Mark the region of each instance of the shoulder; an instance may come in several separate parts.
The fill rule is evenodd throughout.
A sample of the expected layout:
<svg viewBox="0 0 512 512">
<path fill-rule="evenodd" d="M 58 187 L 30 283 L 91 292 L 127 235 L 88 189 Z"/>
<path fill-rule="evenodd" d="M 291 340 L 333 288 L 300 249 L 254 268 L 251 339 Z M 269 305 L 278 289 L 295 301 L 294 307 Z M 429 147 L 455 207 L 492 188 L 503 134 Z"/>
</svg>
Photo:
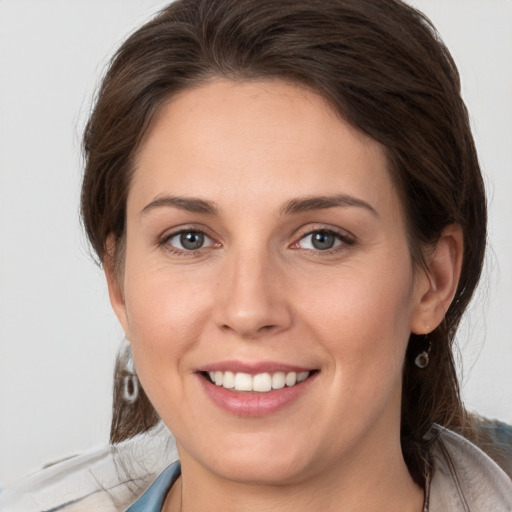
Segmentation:
<svg viewBox="0 0 512 512">
<path fill-rule="evenodd" d="M 169 464 L 177 459 L 177 452 L 174 440 L 164 425 L 160 424 L 148 432 L 126 441 L 81 455 L 57 464 L 25 478 L 0 494 L 0 509 L 4 512 L 39 512 L 51 510 L 57 510 L 65 512 L 78 512 L 96 510 L 104 512 L 117 512 L 123 510 L 147 489 L 157 477 Z"/>
<path fill-rule="evenodd" d="M 494 460 L 508 475 L 512 480 L 512 426 L 496 420 L 491 420 L 481 417 L 475 417 L 474 439 L 469 439 Z"/>
<path fill-rule="evenodd" d="M 431 432 L 433 437 L 432 454 L 434 468 L 431 481 L 430 500 L 430 512 L 436 512 L 478 510 L 491 510 L 497 512 L 512 512 L 512 481 L 503 470 L 493 460 L 474 444 L 458 434 L 436 425 Z"/>
</svg>

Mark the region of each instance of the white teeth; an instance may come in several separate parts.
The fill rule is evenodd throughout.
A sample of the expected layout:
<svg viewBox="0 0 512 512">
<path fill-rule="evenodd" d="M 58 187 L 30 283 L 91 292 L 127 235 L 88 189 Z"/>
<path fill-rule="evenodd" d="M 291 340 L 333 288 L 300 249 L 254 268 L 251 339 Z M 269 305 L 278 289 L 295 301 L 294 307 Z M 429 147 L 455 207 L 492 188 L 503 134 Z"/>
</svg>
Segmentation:
<svg viewBox="0 0 512 512">
<path fill-rule="evenodd" d="M 273 389 L 275 390 L 293 386 L 306 380 L 310 374 L 308 370 L 300 373 L 292 372 L 287 373 L 280 371 L 271 374 L 267 373 L 257 374 L 253 376 L 246 373 L 241 373 L 214 371 L 207 372 L 212 382 L 218 386 L 239 391 L 269 392 Z"/>
<path fill-rule="evenodd" d="M 272 375 L 272 389 L 280 389 L 284 387 L 285 385 L 285 373 L 283 372 L 277 372 Z"/>
<path fill-rule="evenodd" d="M 290 387 L 296 384 L 297 380 L 297 376 L 296 372 L 290 372 L 286 374 L 285 382 L 286 386 Z"/>
<path fill-rule="evenodd" d="M 235 387 L 235 374 L 232 372 L 230 372 L 229 371 L 224 373 L 223 382 L 223 387 L 229 389 L 231 389 Z"/>
<path fill-rule="evenodd" d="M 253 391 L 262 392 L 269 392 L 272 388 L 272 379 L 269 373 L 265 373 L 261 374 L 258 374 L 253 377 L 252 387 Z"/>
<path fill-rule="evenodd" d="M 250 374 L 242 373 L 236 373 L 235 376 L 235 386 L 234 386 L 237 391 L 252 391 L 253 389 L 252 380 L 253 380 L 251 375 Z"/>
<path fill-rule="evenodd" d="M 301 372 L 297 374 L 297 383 L 304 382 L 302 381 L 306 380 L 309 375 L 309 372 L 305 371 L 306 372 Z"/>
</svg>

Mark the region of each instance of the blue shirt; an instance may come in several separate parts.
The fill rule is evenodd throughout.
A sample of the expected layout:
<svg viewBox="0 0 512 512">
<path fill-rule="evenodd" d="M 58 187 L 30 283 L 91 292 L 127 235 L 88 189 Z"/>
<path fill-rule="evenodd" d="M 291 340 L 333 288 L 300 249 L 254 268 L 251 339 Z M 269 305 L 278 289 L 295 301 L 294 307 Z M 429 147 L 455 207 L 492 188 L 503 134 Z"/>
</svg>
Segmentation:
<svg viewBox="0 0 512 512">
<path fill-rule="evenodd" d="M 176 461 L 165 469 L 141 497 L 127 509 L 126 512 L 161 512 L 167 494 L 171 487 L 181 474 L 181 466 L 179 461 Z"/>
</svg>

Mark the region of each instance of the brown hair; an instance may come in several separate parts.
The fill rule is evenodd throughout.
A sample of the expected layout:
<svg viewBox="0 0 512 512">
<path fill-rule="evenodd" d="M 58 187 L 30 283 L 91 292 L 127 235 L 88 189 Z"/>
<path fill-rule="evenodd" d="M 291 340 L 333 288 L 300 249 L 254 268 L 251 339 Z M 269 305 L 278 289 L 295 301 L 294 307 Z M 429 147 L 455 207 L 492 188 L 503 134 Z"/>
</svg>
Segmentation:
<svg viewBox="0 0 512 512">
<path fill-rule="evenodd" d="M 135 153 L 158 107 L 175 92 L 221 77 L 237 80 L 280 79 L 306 85 L 326 98 L 344 119 L 385 146 L 392 174 L 402 198 L 412 256 L 421 265 L 423 248 L 434 245 L 446 225 L 456 223 L 462 227 L 464 239 L 463 267 L 457 292 L 442 324 L 430 334 L 431 364 L 422 371 L 411 362 L 421 349 L 421 338 L 411 334 L 404 371 L 401 427 L 403 452 L 412 474 L 418 481 L 422 481 L 427 442 L 422 438 L 433 422 L 453 428 L 463 428 L 465 420 L 452 352 L 455 331 L 479 280 L 486 242 L 486 204 L 484 188 L 465 106 L 461 98 L 458 72 L 452 58 L 427 17 L 398 0 L 177 0 L 128 38 L 113 58 L 99 91 L 96 103 L 84 134 L 85 171 L 82 193 L 82 215 L 85 228 L 100 261 L 105 257 L 107 235 L 114 234 L 117 248 L 122 247 L 125 227 L 125 207 Z M 129 406 L 122 404 L 116 391 L 111 436 L 113 443 L 148 429 L 158 418 L 143 392 L 140 400 Z M 116 367 L 116 390 L 122 383 L 122 368 Z"/>
</svg>

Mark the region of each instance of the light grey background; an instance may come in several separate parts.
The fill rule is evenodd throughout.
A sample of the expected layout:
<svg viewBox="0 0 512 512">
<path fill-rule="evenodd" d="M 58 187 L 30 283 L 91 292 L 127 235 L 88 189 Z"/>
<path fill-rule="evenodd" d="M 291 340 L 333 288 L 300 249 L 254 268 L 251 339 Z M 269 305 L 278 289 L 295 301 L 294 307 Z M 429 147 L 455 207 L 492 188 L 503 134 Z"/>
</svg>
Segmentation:
<svg viewBox="0 0 512 512">
<path fill-rule="evenodd" d="M 102 272 L 92 263 L 79 225 L 78 206 L 81 169 L 79 138 L 96 85 L 109 56 L 126 35 L 167 2 L 159 0 L 0 0 L 0 481 L 4 484 L 53 460 L 105 444 L 108 438 L 112 366 L 122 333 L 110 309 Z M 512 0 L 410 0 L 432 18 L 452 52 L 462 73 L 463 90 L 471 115 L 489 195 L 491 249 L 481 290 L 459 337 L 464 366 L 463 395 L 468 408 L 512 423 L 512 338 L 509 327 L 512 315 L 512 95 Z"/>
</svg>

